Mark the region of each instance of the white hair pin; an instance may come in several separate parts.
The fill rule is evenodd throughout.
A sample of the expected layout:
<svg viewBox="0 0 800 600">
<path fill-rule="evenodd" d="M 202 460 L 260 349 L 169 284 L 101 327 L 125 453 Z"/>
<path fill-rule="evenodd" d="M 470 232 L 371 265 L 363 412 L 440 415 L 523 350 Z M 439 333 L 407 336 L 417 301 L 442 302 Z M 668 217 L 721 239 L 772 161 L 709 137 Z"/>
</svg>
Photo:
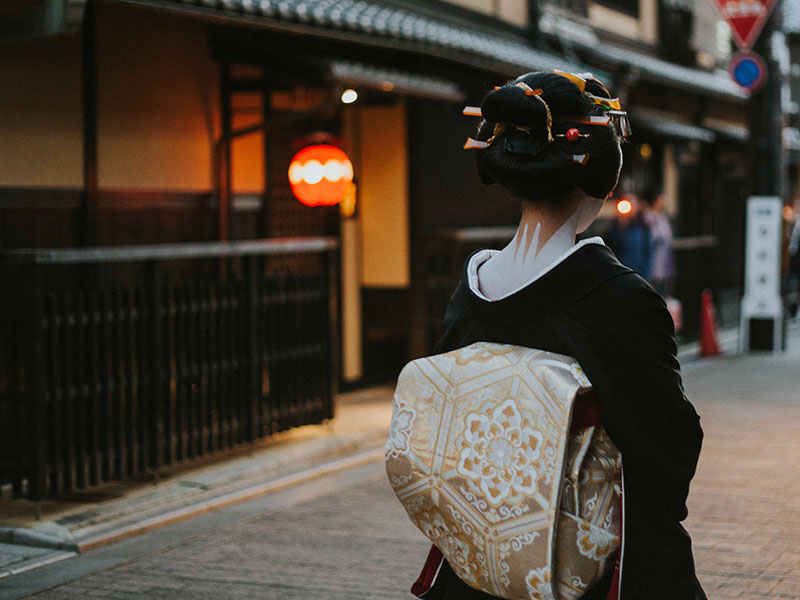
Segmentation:
<svg viewBox="0 0 800 600">
<path fill-rule="evenodd" d="M 463 147 L 465 149 L 483 149 L 490 145 L 486 142 L 476 140 L 472 138 L 467 138 L 467 139 Z"/>
</svg>

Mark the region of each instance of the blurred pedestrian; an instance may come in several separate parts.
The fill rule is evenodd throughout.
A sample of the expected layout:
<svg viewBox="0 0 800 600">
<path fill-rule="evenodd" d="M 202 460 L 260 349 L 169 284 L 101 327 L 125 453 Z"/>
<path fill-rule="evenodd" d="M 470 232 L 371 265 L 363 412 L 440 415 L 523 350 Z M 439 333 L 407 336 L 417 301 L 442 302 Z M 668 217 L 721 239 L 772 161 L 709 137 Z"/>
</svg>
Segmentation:
<svg viewBox="0 0 800 600">
<path fill-rule="evenodd" d="M 653 236 L 649 225 L 644 217 L 640 202 L 636 197 L 629 195 L 620 200 L 615 218 L 605 237 L 607 243 L 622 264 L 632 269 L 645 278 L 649 277 L 653 256 Z"/>
<path fill-rule="evenodd" d="M 798 314 L 798 307 L 800 304 L 800 214 L 793 212 L 794 218 L 794 223 L 789 236 L 788 245 L 788 253 L 789 263 L 787 288 L 791 296 L 789 306 L 791 316 L 794 317 Z"/>
<path fill-rule="evenodd" d="M 479 250 L 466 261 L 461 282 L 451 298 L 445 318 L 445 332 L 433 351 L 439 355 L 482 341 L 511 344 L 574 356 L 592 384 L 603 427 L 622 454 L 624 474 L 621 484 L 622 539 L 617 568 L 608 570 L 598 584 L 569 596 L 583 600 L 700 600 L 706 598 L 695 575 L 690 538 L 680 523 L 687 515 L 686 500 L 700 450 L 702 434 L 697 413 L 684 396 L 668 312 L 662 300 L 642 277 L 622 266 L 599 236 L 575 243 L 576 234 L 585 231 L 615 187 L 622 161 L 619 136 L 629 134 L 624 112 L 603 84 L 588 75 L 531 72 L 488 93 L 481 104 L 482 125 L 465 147 L 475 148 L 481 181 L 500 184 L 522 203 L 522 217 L 515 237 L 504 250 Z M 413 592 L 426 600 L 490 600 L 496 597 L 469 585 L 456 573 L 475 568 L 474 582 L 481 580 L 486 549 L 471 547 L 470 536 L 455 524 L 452 529 L 443 523 L 434 527 L 438 546 L 455 551 L 455 569 L 434 546 Z M 637 258 L 642 274 L 649 273 L 649 229 L 637 218 L 625 224 L 638 230 L 621 254 Z M 531 597 L 555 597 L 550 574 L 533 589 Z M 515 466 L 497 463 L 495 471 L 505 473 Z M 498 462 L 505 458 L 493 450 Z M 568 572 L 569 564 L 558 565 Z"/>
<path fill-rule="evenodd" d="M 650 229 L 652 244 L 652 255 L 649 272 L 645 277 L 662 297 L 666 298 L 670 295 L 674 271 L 673 242 L 673 236 L 670 222 L 664 211 L 664 202 L 662 193 L 655 189 L 649 189 L 644 194 L 642 198 L 644 206 L 643 217 Z"/>
</svg>

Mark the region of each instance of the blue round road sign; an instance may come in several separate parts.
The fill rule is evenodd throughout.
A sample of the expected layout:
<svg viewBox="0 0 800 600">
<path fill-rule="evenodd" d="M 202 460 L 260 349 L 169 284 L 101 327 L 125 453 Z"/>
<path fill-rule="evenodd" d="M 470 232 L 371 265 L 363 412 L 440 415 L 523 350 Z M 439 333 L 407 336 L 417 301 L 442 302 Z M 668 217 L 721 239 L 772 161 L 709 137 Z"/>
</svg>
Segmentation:
<svg viewBox="0 0 800 600">
<path fill-rule="evenodd" d="M 729 71 L 732 78 L 737 84 L 753 92 L 761 88 L 766 80 L 767 73 L 765 63 L 758 54 L 749 51 L 747 52 L 737 52 L 732 58 L 729 64 Z"/>
</svg>

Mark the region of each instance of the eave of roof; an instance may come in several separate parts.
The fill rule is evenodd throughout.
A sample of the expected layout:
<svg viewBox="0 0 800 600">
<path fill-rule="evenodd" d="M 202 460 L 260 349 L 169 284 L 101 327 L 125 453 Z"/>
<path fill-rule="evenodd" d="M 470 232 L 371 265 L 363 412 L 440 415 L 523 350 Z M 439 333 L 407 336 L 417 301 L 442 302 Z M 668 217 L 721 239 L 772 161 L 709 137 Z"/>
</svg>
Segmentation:
<svg viewBox="0 0 800 600">
<path fill-rule="evenodd" d="M 706 143 L 713 143 L 716 139 L 716 134 L 709 129 L 694 125 L 683 123 L 672 118 L 668 114 L 646 109 L 635 109 L 629 114 L 634 133 L 639 130 L 649 131 L 655 134 L 669 138 L 694 140 Z"/>
<path fill-rule="evenodd" d="M 466 93 L 456 83 L 439 78 L 435 78 L 419 74 L 349 61 L 332 60 L 329 67 L 329 76 L 332 80 L 347 85 L 361 86 L 383 91 L 390 91 L 396 93 L 445 101 L 460 102 L 465 101 Z"/>
<path fill-rule="evenodd" d="M 511 75 L 534 69 L 561 69 L 577 71 L 586 70 L 586 66 L 531 47 L 524 39 L 457 25 L 417 13 L 412 10 L 365 0 L 115 0 L 121 2 L 190 14 L 196 17 L 219 22 L 245 24 L 250 26 L 401 50 L 439 57 L 455 62 Z"/>
<path fill-rule="evenodd" d="M 749 98 L 749 94 L 731 80 L 728 73 L 720 70 L 708 72 L 676 64 L 639 52 L 602 42 L 592 29 L 551 13 L 546 13 L 540 18 L 539 27 L 542 32 L 572 46 L 591 57 L 599 64 L 607 68 L 623 65 L 645 80 L 708 96 L 736 102 L 744 102 Z"/>
</svg>

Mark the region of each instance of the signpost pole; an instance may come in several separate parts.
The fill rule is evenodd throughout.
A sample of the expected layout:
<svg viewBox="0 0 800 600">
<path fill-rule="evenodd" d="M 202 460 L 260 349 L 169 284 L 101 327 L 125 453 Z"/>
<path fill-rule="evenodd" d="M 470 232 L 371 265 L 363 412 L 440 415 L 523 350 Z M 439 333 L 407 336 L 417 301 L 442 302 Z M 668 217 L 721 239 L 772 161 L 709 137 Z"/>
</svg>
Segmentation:
<svg viewBox="0 0 800 600">
<path fill-rule="evenodd" d="M 751 142 L 750 153 L 752 196 L 748 201 L 746 232 L 745 293 L 742 303 L 741 338 L 742 350 L 780 350 L 783 345 L 783 310 L 780 298 L 780 267 L 781 211 L 784 183 L 785 162 L 782 141 L 784 121 L 781 100 L 783 80 L 778 57 L 782 49 L 774 47 L 781 39 L 773 34 L 780 31 L 780 9 L 772 12 L 755 44 L 755 51 L 766 63 L 767 78 L 764 87 L 752 96 L 749 109 Z"/>
</svg>

